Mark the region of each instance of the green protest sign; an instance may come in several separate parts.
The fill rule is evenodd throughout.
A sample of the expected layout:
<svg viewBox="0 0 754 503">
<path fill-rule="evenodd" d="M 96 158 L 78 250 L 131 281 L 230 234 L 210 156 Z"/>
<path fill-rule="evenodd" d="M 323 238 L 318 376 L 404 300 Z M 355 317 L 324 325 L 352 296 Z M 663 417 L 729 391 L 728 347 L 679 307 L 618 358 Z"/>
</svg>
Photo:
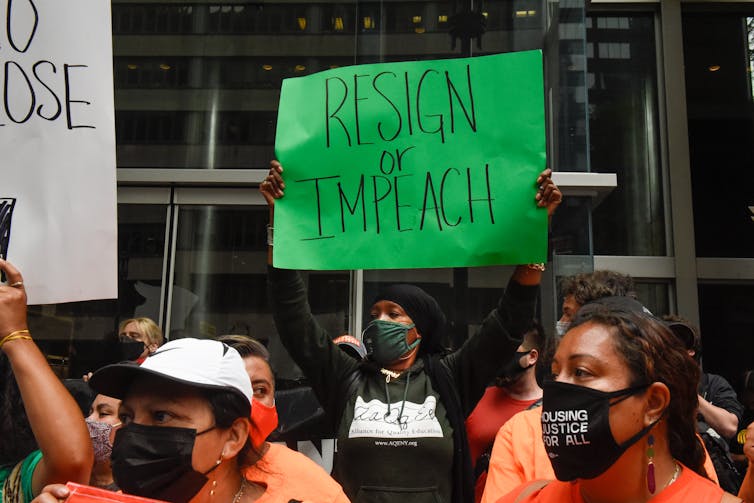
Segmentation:
<svg viewBox="0 0 754 503">
<path fill-rule="evenodd" d="M 547 222 L 546 209 L 535 206 L 536 177 L 545 168 L 545 140 L 542 61 L 540 50 L 471 58 L 350 66 L 283 81 L 276 134 L 276 155 L 284 168 L 285 196 L 276 202 L 273 259 L 275 267 L 314 270 L 452 267 L 541 262 L 546 258 Z"/>
</svg>

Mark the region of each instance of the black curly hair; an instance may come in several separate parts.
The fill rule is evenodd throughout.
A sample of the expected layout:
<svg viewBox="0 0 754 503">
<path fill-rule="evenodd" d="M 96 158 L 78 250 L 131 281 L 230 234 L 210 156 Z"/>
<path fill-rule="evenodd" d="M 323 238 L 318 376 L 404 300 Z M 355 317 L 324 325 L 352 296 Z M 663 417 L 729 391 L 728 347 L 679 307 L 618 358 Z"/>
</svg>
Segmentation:
<svg viewBox="0 0 754 503">
<path fill-rule="evenodd" d="M 38 448 L 37 444 L 27 417 L 23 402 L 10 362 L 5 354 L 0 351 L 0 440 L 0 466 L 16 463 Z"/>
<path fill-rule="evenodd" d="M 611 332 L 616 348 L 626 363 L 632 375 L 632 386 L 645 383 L 662 382 L 669 388 L 671 397 L 667 412 L 669 450 L 673 457 L 700 475 L 707 477 L 704 465 L 705 454 L 701 441 L 696 433 L 697 395 L 697 385 L 699 378 L 699 368 L 673 334 L 662 321 L 642 312 L 631 311 L 601 303 L 597 301 L 586 305 L 578 311 L 573 326 L 589 323 L 605 326 Z"/>
</svg>

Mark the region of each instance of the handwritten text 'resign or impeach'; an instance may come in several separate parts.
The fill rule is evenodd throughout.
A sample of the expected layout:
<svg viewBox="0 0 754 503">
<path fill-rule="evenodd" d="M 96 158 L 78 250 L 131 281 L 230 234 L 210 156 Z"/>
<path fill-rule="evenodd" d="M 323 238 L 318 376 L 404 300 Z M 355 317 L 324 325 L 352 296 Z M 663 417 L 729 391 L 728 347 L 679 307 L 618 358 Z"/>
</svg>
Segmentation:
<svg viewBox="0 0 754 503">
<path fill-rule="evenodd" d="M 283 81 L 276 137 L 276 155 L 284 167 L 285 197 L 276 202 L 273 262 L 277 267 L 301 269 L 349 269 L 443 267 L 525 263 L 544 260 L 546 253 L 546 212 L 535 205 L 536 179 L 546 164 L 541 51 L 532 51 L 474 58 L 353 66 Z"/>
<path fill-rule="evenodd" d="M 110 2 L 83 0 L 0 0 L 0 67 L 3 98 L 0 104 L 0 150 L 3 154 L 0 197 L 5 209 L 0 225 L 0 252 L 21 269 L 30 303 L 40 304 L 117 297 L 117 280 L 115 170 L 115 148 L 110 10 Z"/>
</svg>

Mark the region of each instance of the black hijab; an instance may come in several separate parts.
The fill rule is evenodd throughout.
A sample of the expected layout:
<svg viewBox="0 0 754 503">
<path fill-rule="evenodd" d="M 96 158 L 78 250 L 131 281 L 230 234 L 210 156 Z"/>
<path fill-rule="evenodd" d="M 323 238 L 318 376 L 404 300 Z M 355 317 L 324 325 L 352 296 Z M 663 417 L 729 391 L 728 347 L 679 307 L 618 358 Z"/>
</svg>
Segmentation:
<svg viewBox="0 0 754 503">
<path fill-rule="evenodd" d="M 419 354 L 430 354 L 444 351 L 442 343 L 446 321 L 445 316 L 436 300 L 422 289 L 416 286 L 407 284 L 394 284 L 384 288 L 374 299 L 372 305 L 379 301 L 386 300 L 393 302 L 401 306 L 406 313 L 413 321 L 422 338 L 419 348 Z"/>
</svg>

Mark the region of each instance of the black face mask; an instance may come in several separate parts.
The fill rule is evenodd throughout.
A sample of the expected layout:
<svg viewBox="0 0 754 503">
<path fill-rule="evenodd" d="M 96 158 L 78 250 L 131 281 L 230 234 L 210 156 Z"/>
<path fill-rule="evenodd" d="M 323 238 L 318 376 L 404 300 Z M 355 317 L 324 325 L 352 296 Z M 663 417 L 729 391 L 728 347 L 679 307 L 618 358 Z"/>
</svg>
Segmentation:
<svg viewBox="0 0 754 503">
<path fill-rule="evenodd" d="M 542 424 L 544 444 L 555 474 L 558 480 L 565 481 L 594 478 L 606 471 L 627 449 L 648 433 L 658 420 L 645 427 L 620 445 L 616 442 L 610 429 L 609 416 L 610 407 L 647 388 L 649 385 L 635 386 L 612 392 L 605 392 L 582 386 L 548 380 L 543 386 Z M 614 398 L 620 399 L 611 403 Z"/>
<path fill-rule="evenodd" d="M 194 429 L 186 428 L 151 426 L 132 423 L 119 429 L 116 434 L 111 455 L 112 472 L 117 485 L 126 493 L 176 503 L 185 503 L 195 496 L 208 480 L 207 476 L 217 465 L 204 473 L 194 470 L 192 464 L 192 453 L 196 436 L 212 430 L 214 426 L 199 433 Z"/>
<path fill-rule="evenodd" d="M 143 342 L 128 339 L 127 341 L 119 341 L 118 346 L 119 356 L 121 361 L 136 361 L 142 354 L 146 348 Z"/>
<path fill-rule="evenodd" d="M 512 384 L 518 381 L 519 378 L 530 368 L 534 366 L 534 363 L 525 367 L 522 367 L 520 362 L 521 358 L 529 354 L 530 351 L 515 352 L 511 359 L 506 362 L 502 367 L 500 372 L 497 377 L 496 382 L 499 386 L 504 386 Z"/>
</svg>

